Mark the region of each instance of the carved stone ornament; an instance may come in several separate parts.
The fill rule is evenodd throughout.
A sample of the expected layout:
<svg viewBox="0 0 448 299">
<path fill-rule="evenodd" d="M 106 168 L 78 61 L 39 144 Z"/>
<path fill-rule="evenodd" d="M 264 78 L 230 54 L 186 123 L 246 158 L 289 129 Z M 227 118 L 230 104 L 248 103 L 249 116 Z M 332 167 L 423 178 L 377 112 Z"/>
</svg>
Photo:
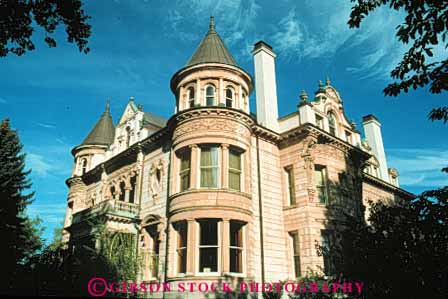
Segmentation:
<svg viewBox="0 0 448 299">
<path fill-rule="evenodd" d="M 150 169 L 149 176 L 150 181 L 149 184 L 152 197 L 154 198 L 158 197 L 158 196 L 162 190 L 162 179 L 165 173 L 164 172 L 164 168 L 165 170 L 163 159 L 162 161 L 161 159 L 156 162 L 153 163 Z"/>
</svg>

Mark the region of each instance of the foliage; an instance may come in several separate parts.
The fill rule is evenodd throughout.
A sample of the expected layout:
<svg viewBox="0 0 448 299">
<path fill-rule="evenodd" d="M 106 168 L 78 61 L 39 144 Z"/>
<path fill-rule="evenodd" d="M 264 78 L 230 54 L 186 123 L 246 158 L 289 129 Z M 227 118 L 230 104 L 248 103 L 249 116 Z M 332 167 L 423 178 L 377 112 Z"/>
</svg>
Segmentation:
<svg viewBox="0 0 448 299">
<path fill-rule="evenodd" d="M 82 8 L 82 2 L 79 0 L 67 0 L 63 1 L 55 0 L 2 0 L 0 3 L 0 56 L 6 56 L 11 53 L 21 56 L 27 51 L 35 50 L 35 46 L 31 38 L 34 32 L 34 27 L 39 27 L 43 29 L 45 34 L 44 40 L 49 47 L 56 47 L 56 40 L 52 36 L 59 25 L 63 25 L 67 34 L 67 42 L 76 44 L 79 50 L 85 53 L 89 52 L 87 45 L 91 32 L 91 26 L 87 23 L 88 17 Z"/>
<path fill-rule="evenodd" d="M 26 208 L 32 201 L 33 193 L 23 193 L 31 187 L 31 182 L 27 177 L 31 171 L 25 171 L 25 154 L 21 152 L 23 147 L 20 141 L 17 132 L 11 129 L 8 119 L 4 119 L 0 125 L 0 234 L 2 241 L 0 244 L 0 252 L 7 258 L 3 259 L 0 281 L 0 292 L 4 293 L 11 292 L 15 286 L 14 283 L 24 263 L 42 247 L 42 241 L 39 235 L 41 231 L 39 219 L 30 220 L 26 214 Z"/>
<path fill-rule="evenodd" d="M 337 243 L 331 250 L 335 259 L 341 261 L 339 267 L 342 277 L 364 281 L 366 285 L 368 298 L 445 298 L 448 288 L 448 266 L 446 262 L 448 258 L 448 211 L 447 207 L 448 199 L 448 187 L 437 190 L 424 192 L 418 198 L 411 200 L 378 201 L 370 204 L 370 215 L 368 224 L 359 219 L 347 217 L 344 226 L 337 233 L 341 238 L 341 242 Z"/>
<path fill-rule="evenodd" d="M 73 250 L 63 243 L 61 237 L 57 236 L 53 242 L 43 250 L 41 254 L 37 255 L 30 261 L 29 266 L 32 270 L 33 277 L 29 283 L 32 287 L 26 292 L 31 295 L 64 296 L 88 296 L 87 289 L 88 281 L 94 277 L 101 277 L 109 281 L 137 281 L 137 275 L 140 270 L 140 258 L 136 251 L 136 239 L 134 234 L 107 230 L 105 226 L 96 220 L 88 222 L 92 227 L 93 234 L 88 238 L 75 242 Z"/>
<path fill-rule="evenodd" d="M 389 84 L 384 90 L 385 95 L 396 96 L 402 92 L 408 92 L 409 89 L 415 89 L 423 87 L 430 83 L 430 93 L 439 93 L 448 90 L 448 60 L 447 51 L 444 52 L 444 57 L 435 58 L 433 51 L 434 47 L 441 46 L 446 50 L 448 46 L 447 34 L 448 28 L 448 1 L 437 0 L 350 0 L 355 3 L 352 9 L 348 23 L 351 28 L 358 28 L 362 22 L 364 18 L 380 7 L 387 5 L 393 10 L 404 11 L 406 16 L 403 23 L 396 28 L 396 36 L 398 40 L 404 44 L 411 44 L 409 49 L 404 55 L 402 59 L 391 73 L 391 77 L 398 81 Z M 441 107 L 432 110 L 429 115 L 430 120 L 442 120 L 446 123 L 448 120 L 448 107 Z"/>
</svg>

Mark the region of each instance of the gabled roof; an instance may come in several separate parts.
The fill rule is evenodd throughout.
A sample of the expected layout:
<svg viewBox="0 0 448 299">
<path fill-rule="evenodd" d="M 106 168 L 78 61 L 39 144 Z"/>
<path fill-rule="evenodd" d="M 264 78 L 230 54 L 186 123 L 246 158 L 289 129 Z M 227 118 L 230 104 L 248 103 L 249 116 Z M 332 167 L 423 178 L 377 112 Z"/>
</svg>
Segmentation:
<svg viewBox="0 0 448 299">
<path fill-rule="evenodd" d="M 214 18 L 211 16 L 210 21 L 209 30 L 204 38 L 188 62 L 186 66 L 190 66 L 202 63 L 220 63 L 229 65 L 238 66 L 235 60 L 226 47 L 223 41 L 219 35 L 215 30 Z"/>
<path fill-rule="evenodd" d="M 84 140 L 81 145 L 106 145 L 108 146 L 113 143 L 114 139 L 115 131 L 115 127 L 113 123 L 112 118 L 110 114 L 110 105 L 108 101 L 105 110 L 93 128 Z"/>
</svg>

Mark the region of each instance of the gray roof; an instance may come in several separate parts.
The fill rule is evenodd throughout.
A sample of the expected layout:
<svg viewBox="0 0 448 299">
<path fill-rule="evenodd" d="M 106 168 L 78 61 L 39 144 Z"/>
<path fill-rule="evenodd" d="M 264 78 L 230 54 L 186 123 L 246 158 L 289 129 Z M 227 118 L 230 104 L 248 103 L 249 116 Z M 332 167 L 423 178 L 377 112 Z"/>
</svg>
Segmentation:
<svg viewBox="0 0 448 299">
<path fill-rule="evenodd" d="M 214 19 L 212 16 L 210 19 L 209 31 L 208 32 L 188 62 L 186 66 L 190 66 L 202 63 L 221 63 L 236 66 L 238 66 L 235 60 L 229 52 L 219 34 L 215 30 Z"/>
<path fill-rule="evenodd" d="M 112 118 L 110 114 L 110 106 L 107 102 L 106 109 L 98 121 L 90 132 L 84 140 L 81 145 L 109 145 L 113 143 L 114 139 L 115 131 L 115 127 L 113 123 Z"/>
<path fill-rule="evenodd" d="M 144 122 L 149 123 L 156 126 L 161 128 L 165 127 L 167 121 L 163 118 L 161 117 L 148 112 L 144 112 Z"/>
</svg>

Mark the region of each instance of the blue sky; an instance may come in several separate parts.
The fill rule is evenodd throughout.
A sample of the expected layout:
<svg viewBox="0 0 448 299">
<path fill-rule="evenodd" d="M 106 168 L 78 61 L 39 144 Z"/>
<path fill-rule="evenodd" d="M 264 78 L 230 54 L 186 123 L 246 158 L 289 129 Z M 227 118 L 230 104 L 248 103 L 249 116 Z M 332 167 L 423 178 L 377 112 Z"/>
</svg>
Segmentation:
<svg viewBox="0 0 448 299">
<path fill-rule="evenodd" d="M 43 34 L 38 29 L 33 37 L 38 49 L 21 57 L 0 58 L 0 118 L 10 117 L 12 126 L 17 128 L 27 153 L 27 166 L 33 169 L 31 177 L 36 195 L 28 213 L 41 216 L 46 227 L 45 238 L 50 241 L 55 227 L 63 223 L 68 189 L 64 182 L 71 174 L 73 159 L 69 151 L 81 142 L 103 111 L 107 97 L 111 99 L 112 114 L 116 122 L 131 95 L 149 111 L 168 118 L 174 111 L 174 98 L 169 89 L 169 80 L 176 71 L 185 65 L 206 32 L 210 14 L 215 16 L 216 28 L 241 66 L 253 75 L 253 63 L 250 51 L 257 40 L 264 40 L 273 46 L 277 55 L 276 68 L 280 116 L 294 111 L 298 102 L 298 95 L 303 88 L 311 95 L 317 88 L 317 81 L 330 77 L 333 85 L 341 93 L 347 115 L 360 125 L 362 116 L 373 113 L 381 120 L 385 147 L 389 165 L 398 169 L 402 187 L 414 193 L 448 184 L 448 176 L 441 174 L 440 169 L 448 164 L 447 125 L 427 121 L 427 113 L 434 107 L 446 105 L 446 95 L 431 95 L 425 90 L 413 91 L 395 98 L 383 97 L 382 90 L 389 81 L 388 74 L 406 49 L 394 39 L 394 29 L 401 19 L 401 14 L 383 9 L 370 16 L 359 30 L 349 29 L 346 24 L 350 10 L 350 0 L 317 1 L 197 0 L 164 1 L 160 0 L 104 1 L 86 1 L 85 10 L 91 16 L 92 34 L 89 44 L 91 51 L 88 55 L 80 54 L 74 45 L 66 43 L 64 30 L 57 31 L 58 46 L 51 49 L 41 42 Z M 436 49 L 436 56 L 447 54 L 441 49 Z M 255 98 L 253 93 L 250 100 L 253 112 Z"/>
</svg>

